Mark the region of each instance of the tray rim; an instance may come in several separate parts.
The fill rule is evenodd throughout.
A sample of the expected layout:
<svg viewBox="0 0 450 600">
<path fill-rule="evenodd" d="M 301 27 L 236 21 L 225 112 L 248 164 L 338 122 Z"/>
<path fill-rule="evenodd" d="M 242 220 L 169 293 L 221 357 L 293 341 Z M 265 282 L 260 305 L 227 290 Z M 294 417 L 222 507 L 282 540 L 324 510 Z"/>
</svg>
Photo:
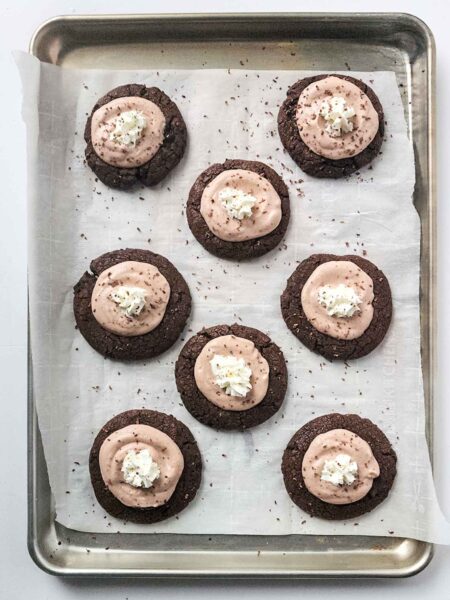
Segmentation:
<svg viewBox="0 0 450 600">
<path fill-rule="evenodd" d="M 418 29 L 426 43 L 428 71 L 427 83 L 428 117 L 429 126 L 427 133 L 428 159 L 428 177 L 426 185 L 428 201 L 429 271 L 428 275 L 430 324 L 428 332 L 429 362 L 429 389 L 428 428 L 430 432 L 429 448 L 431 459 L 433 455 L 433 406 L 435 394 L 435 378 L 437 370 L 436 341 L 436 296 L 435 292 L 437 271 L 436 180 L 435 135 L 435 86 L 436 50 L 434 37 L 430 28 L 421 18 L 406 12 L 269 12 L 215 13 L 120 13 L 58 15 L 45 20 L 34 31 L 29 42 L 28 53 L 36 57 L 40 38 L 49 29 L 62 23 L 87 21 L 96 22 L 139 22 L 175 20 L 181 23 L 191 20 L 204 22 L 221 21 L 276 20 L 281 21 L 314 19 L 331 21 L 349 18 L 361 22 L 372 19 L 404 20 Z M 290 571 L 274 570 L 239 572 L 234 570 L 168 569 L 135 569 L 131 572 L 126 570 L 89 569 L 58 566 L 50 561 L 44 554 L 35 531 L 36 525 L 35 489 L 36 479 L 36 438 L 39 432 L 33 396 L 31 354 L 28 316 L 28 383 L 27 406 L 27 477 L 28 511 L 27 548 L 33 562 L 42 570 L 51 575 L 70 577 L 133 577 L 190 579 L 205 578 L 261 579 L 352 578 L 402 578 L 419 574 L 431 561 L 434 554 L 434 544 L 415 540 L 410 540 L 424 546 L 420 556 L 411 566 L 393 569 L 361 569 L 345 572 L 337 569 L 317 571 Z M 55 521 L 51 520 L 52 531 L 55 531 Z"/>
<path fill-rule="evenodd" d="M 353 12 L 342 12 L 286 11 L 280 12 L 269 11 L 265 12 L 241 12 L 237 13 L 227 12 L 172 13 L 168 12 L 160 13 L 91 13 L 66 15 L 62 14 L 46 19 L 34 30 L 29 43 L 28 52 L 34 56 L 40 36 L 44 33 L 46 29 L 62 22 L 94 21 L 120 21 L 124 22 L 129 20 L 145 22 L 149 20 L 160 21 L 171 19 L 181 22 L 188 20 L 207 21 L 217 20 L 224 21 L 231 19 L 235 21 L 252 19 L 259 20 L 274 19 L 282 21 L 287 21 L 291 19 L 313 19 L 332 20 L 349 18 L 360 21 L 378 18 L 403 19 L 415 25 L 425 37 L 432 61 L 434 63 L 436 50 L 434 36 L 430 28 L 424 20 L 411 13 L 398 11 L 388 12 L 383 11 Z"/>
</svg>

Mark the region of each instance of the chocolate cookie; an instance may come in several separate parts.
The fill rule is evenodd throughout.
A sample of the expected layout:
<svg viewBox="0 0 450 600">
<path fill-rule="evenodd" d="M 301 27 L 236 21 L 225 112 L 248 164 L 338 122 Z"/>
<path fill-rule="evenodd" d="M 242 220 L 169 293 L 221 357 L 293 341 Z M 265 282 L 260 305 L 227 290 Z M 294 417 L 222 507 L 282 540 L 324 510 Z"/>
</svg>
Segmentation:
<svg viewBox="0 0 450 600">
<path fill-rule="evenodd" d="M 162 256 L 147 250 L 135 249 L 124 249 L 106 253 L 93 260 L 90 265 L 92 273 L 86 272 L 74 287 L 74 312 L 77 325 L 81 333 L 90 345 L 101 354 L 106 357 L 124 360 L 147 359 L 161 354 L 173 345 L 180 335 L 186 323 L 191 311 L 191 297 L 186 281 L 170 261 Z M 167 280 L 170 286 L 170 296 L 163 319 L 156 328 L 143 335 L 131 336 L 118 335 L 103 328 L 94 317 L 91 304 L 92 293 L 98 276 L 105 270 L 125 261 L 136 261 L 154 265 Z"/>
<path fill-rule="evenodd" d="M 95 495 L 100 505 L 111 515 L 122 520 L 145 524 L 152 524 L 162 521 L 179 513 L 194 499 L 201 482 L 202 466 L 201 454 L 194 438 L 188 427 L 171 415 L 151 410 L 127 410 L 113 418 L 105 424 L 97 435 L 90 452 L 89 465 L 91 480 Z M 130 507 L 123 504 L 111 492 L 104 482 L 100 469 L 99 458 L 100 449 L 103 443 L 113 432 L 133 424 L 148 425 L 161 431 L 171 438 L 180 449 L 184 459 L 184 468 L 174 492 L 167 502 L 161 506 L 148 508 Z"/>
<path fill-rule="evenodd" d="M 373 423 L 368 419 L 364 419 L 354 414 L 343 415 L 335 413 L 318 417 L 307 423 L 294 434 L 284 452 L 282 462 L 282 471 L 286 488 L 290 497 L 297 506 L 312 516 L 331 520 L 348 519 L 353 519 L 372 510 L 388 496 L 396 474 L 396 454 L 385 434 Z M 366 496 L 350 504 L 331 504 L 323 501 L 314 495 L 306 488 L 302 472 L 302 465 L 304 456 L 310 445 L 317 436 L 334 429 L 345 429 L 356 434 L 368 443 L 374 456 L 380 467 L 380 475 L 373 480 L 373 484 Z"/>
<path fill-rule="evenodd" d="M 363 357 L 376 348 L 382 341 L 385 336 L 390 324 L 392 316 L 392 301 L 390 287 L 386 275 L 367 259 L 354 255 L 339 256 L 327 254 L 315 254 L 301 262 L 288 280 L 286 288 L 281 297 L 281 309 L 284 321 L 293 334 L 309 349 L 320 354 L 329 360 L 348 360 Z M 308 320 L 304 312 L 301 301 L 301 296 L 303 287 L 311 275 L 318 266 L 329 261 L 351 261 L 366 273 L 374 282 L 373 318 L 368 327 L 360 337 L 353 339 L 336 339 L 317 330 Z"/>
<path fill-rule="evenodd" d="M 175 372 L 177 387 L 186 408 L 198 421 L 215 429 L 226 430 L 244 430 L 263 423 L 275 414 L 281 406 L 287 389 L 287 369 L 282 351 L 267 335 L 256 329 L 236 324 L 230 325 L 219 325 L 202 330 L 197 334 L 190 338 L 183 348 L 176 363 Z M 204 347 L 211 339 L 226 335 L 232 335 L 250 340 L 265 359 L 270 367 L 269 383 L 267 392 L 263 400 L 258 404 L 247 410 L 237 411 L 224 410 L 211 402 L 202 394 L 197 386 L 194 375 L 194 369 L 197 358 Z"/>
<path fill-rule="evenodd" d="M 221 164 L 214 164 L 200 174 L 190 190 L 186 211 L 189 226 L 193 234 L 201 245 L 210 253 L 221 258 L 240 260 L 258 257 L 274 249 L 284 237 L 290 219 L 290 207 L 288 190 L 282 179 L 273 169 L 261 162 L 244 160 L 227 160 Z M 216 236 L 208 226 L 200 211 L 201 199 L 206 186 L 219 175 L 226 170 L 240 169 L 252 171 L 269 181 L 277 193 L 281 201 L 281 220 L 276 228 L 265 236 L 243 241 L 226 241 Z"/>
<path fill-rule="evenodd" d="M 99 179 L 107 186 L 125 190 L 140 182 L 147 186 L 153 186 L 160 182 L 180 161 L 184 153 L 187 140 L 187 129 L 182 116 L 177 106 L 166 94 L 156 87 L 149 88 L 141 84 L 127 84 L 115 88 L 98 100 L 94 107 L 87 121 L 84 136 L 87 145 L 85 151 L 86 162 Z M 92 116 L 99 108 L 112 101 L 124 97 L 134 97 L 141 98 L 151 101 L 159 107 L 165 118 L 165 125 L 163 135 L 163 141 L 156 153 L 149 161 L 139 166 L 130 168 L 118 167 L 105 162 L 96 152 L 92 143 L 91 134 L 91 128 Z"/>
<path fill-rule="evenodd" d="M 312 83 L 326 78 L 331 75 L 324 74 L 302 79 L 298 81 L 288 89 L 287 96 L 279 111 L 278 118 L 278 128 L 281 141 L 291 157 L 304 172 L 312 176 L 320 178 L 340 178 L 351 174 L 368 164 L 378 155 L 382 144 L 384 133 L 384 115 L 382 106 L 378 98 L 372 89 L 360 80 L 348 76 L 333 74 L 332 76 L 340 78 L 353 84 L 362 90 L 370 100 L 379 117 L 379 126 L 377 134 L 367 147 L 359 153 L 351 157 L 334 160 L 315 153 L 307 146 L 300 136 L 296 120 L 296 112 L 298 100 L 304 89 Z"/>
</svg>

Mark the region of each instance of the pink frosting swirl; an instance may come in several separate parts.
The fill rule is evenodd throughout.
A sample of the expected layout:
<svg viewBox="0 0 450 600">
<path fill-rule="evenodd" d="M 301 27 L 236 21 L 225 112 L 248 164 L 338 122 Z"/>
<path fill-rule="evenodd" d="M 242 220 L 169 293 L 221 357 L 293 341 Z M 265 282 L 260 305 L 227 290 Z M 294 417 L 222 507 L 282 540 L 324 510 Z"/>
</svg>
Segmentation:
<svg viewBox="0 0 450 600">
<path fill-rule="evenodd" d="M 368 96 L 355 84 L 335 76 L 330 76 L 315 82 L 307 86 L 299 96 L 296 114 L 296 119 L 301 139 L 313 152 L 324 157 L 335 160 L 352 157 L 360 153 L 370 144 L 377 134 L 379 126 L 379 119 L 378 114 Z M 326 130 L 326 123 L 320 112 L 322 103 L 334 96 L 342 97 L 355 111 L 355 115 L 352 120 L 353 124 L 353 130 L 345 133 L 338 137 L 331 136 Z"/>
<path fill-rule="evenodd" d="M 149 161 L 156 153 L 163 143 L 166 120 L 159 106 L 149 100 L 138 97 L 123 97 L 114 100 L 102 106 L 93 113 L 91 124 L 91 141 L 96 154 L 104 161 L 112 166 L 124 168 L 132 168 L 140 166 Z M 140 138 L 135 144 L 126 145 L 110 139 L 110 134 L 114 131 L 116 122 L 121 114 L 130 111 L 137 111 L 142 114 L 146 122 Z"/>
<path fill-rule="evenodd" d="M 269 364 L 256 347 L 252 341 L 232 335 L 225 335 L 213 339 L 205 345 L 196 360 L 194 370 L 195 381 L 202 394 L 211 402 L 224 410 L 237 411 L 247 410 L 262 402 L 267 392 L 270 372 Z M 216 382 L 210 363 L 214 355 L 231 356 L 244 359 L 245 363 L 251 370 L 250 382 L 252 387 L 244 397 L 229 396 Z"/>
<path fill-rule="evenodd" d="M 342 429 L 335 429 L 319 435 L 313 440 L 304 456 L 302 464 L 302 472 L 305 485 L 312 494 L 327 503 L 339 505 L 353 503 L 366 496 L 372 487 L 373 481 L 380 473 L 379 465 L 374 456 L 368 443 L 358 435 L 348 430 Z M 347 454 L 357 465 L 357 477 L 352 485 L 336 485 L 321 478 L 325 462 L 334 459 L 341 454 Z"/>
<path fill-rule="evenodd" d="M 335 338 L 350 340 L 360 337 L 369 326 L 373 317 L 373 280 L 352 261 L 327 261 L 316 268 L 303 286 L 301 297 L 302 308 L 308 321 L 320 332 Z M 318 297 L 319 289 L 324 286 L 337 286 L 341 284 L 352 287 L 361 300 L 358 311 L 351 317 L 344 317 L 330 316 L 325 307 L 320 304 Z"/>
<path fill-rule="evenodd" d="M 210 230 L 219 238 L 226 241 L 244 241 L 261 237 L 270 233 L 278 226 L 282 218 L 281 199 L 271 183 L 265 178 L 253 171 L 241 169 L 231 169 L 222 172 L 205 187 L 201 198 L 200 211 Z M 256 201 L 253 207 L 251 216 L 240 219 L 231 216 L 221 201 L 220 194 L 225 189 L 237 190 L 254 197 Z"/>
<path fill-rule="evenodd" d="M 167 280 L 156 267 L 150 264 L 137 261 L 124 261 L 104 270 L 98 277 L 93 291 L 91 301 L 92 311 L 95 318 L 104 329 L 116 334 L 126 336 L 133 336 L 142 335 L 156 328 L 163 319 L 170 296 L 170 286 Z M 142 310 L 138 315 L 130 316 L 114 301 L 112 295 L 121 286 L 126 286 L 139 288 L 145 291 L 145 304 Z"/>
<path fill-rule="evenodd" d="M 166 503 L 170 498 L 175 490 L 184 468 L 184 460 L 182 452 L 178 446 L 168 435 L 157 429 L 147 425 L 134 424 L 115 431 L 105 439 L 99 450 L 99 464 L 102 477 L 108 488 L 115 497 L 126 506 L 146 508 L 151 507 L 157 507 Z M 129 451 L 139 452 L 147 449 L 160 470 L 160 474 L 150 488 L 135 487 L 125 482 L 122 470 L 123 461 Z"/>
</svg>

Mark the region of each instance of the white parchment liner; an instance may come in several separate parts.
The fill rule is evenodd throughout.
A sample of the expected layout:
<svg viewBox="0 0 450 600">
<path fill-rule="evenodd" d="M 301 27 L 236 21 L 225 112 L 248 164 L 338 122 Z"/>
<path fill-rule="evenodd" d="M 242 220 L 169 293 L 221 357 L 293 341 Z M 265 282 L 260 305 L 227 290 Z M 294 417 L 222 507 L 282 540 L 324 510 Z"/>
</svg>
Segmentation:
<svg viewBox="0 0 450 600">
<path fill-rule="evenodd" d="M 29 136 L 29 259 L 31 337 L 35 399 L 58 521 L 67 527 L 84 531 L 103 531 L 250 534 L 344 534 L 404 536 L 442 543 L 450 541 L 449 526 L 442 516 L 436 500 L 424 430 L 425 413 L 420 358 L 419 319 L 419 218 L 412 204 L 414 158 L 394 73 L 351 73 L 372 85 L 383 105 L 387 121 L 386 142 L 374 164 L 348 180 L 326 181 L 306 177 L 283 150 L 277 133 L 276 116 L 288 85 L 312 72 L 223 70 L 122 71 L 68 70 L 44 64 L 25 54 L 17 55 L 23 81 L 25 118 Z M 174 363 L 182 345 L 181 339 L 167 354 L 143 364 L 108 361 L 96 353 L 75 329 L 72 309 L 73 285 L 88 267 L 91 259 L 107 251 L 125 247 L 148 248 L 171 259 L 187 280 L 193 296 L 193 312 L 184 339 L 205 326 L 236 321 L 265 330 L 282 349 L 288 362 L 289 384 L 286 400 L 278 414 L 263 425 L 244 433 L 217 433 L 195 421 L 181 404 L 174 380 Z M 95 501 L 88 474 L 88 453 L 98 429 L 116 413 L 141 406 L 174 414 L 189 426 L 197 440 L 204 459 L 203 481 L 196 500 L 177 518 L 150 527 L 125 524 L 108 516 Z M 389 498 L 373 512 L 354 521 L 332 523 L 310 517 L 293 505 L 285 490 L 280 470 L 281 455 L 292 434 L 311 418 L 334 411 L 356 413 L 372 419 L 392 441 L 398 455 L 398 474 Z M 316 252 L 365 254 L 386 273 L 393 291 L 394 320 L 383 344 L 366 358 L 346 364 L 331 363 L 305 349 L 287 329 L 280 315 L 279 298 L 287 279 L 299 261 Z M 152 189 L 118 192 L 102 185 L 84 164 L 83 130 L 86 118 L 97 98 L 116 85 L 132 82 L 161 86 L 179 106 L 189 128 L 189 144 L 183 161 L 163 183 Z M 292 218 L 283 244 L 262 258 L 240 264 L 216 259 L 205 251 L 191 235 L 185 217 L 186 196 L 197 175 L 210 164 L 228 158 L 259 159 L 276 168 L 290 188 Z"/>
</svg>

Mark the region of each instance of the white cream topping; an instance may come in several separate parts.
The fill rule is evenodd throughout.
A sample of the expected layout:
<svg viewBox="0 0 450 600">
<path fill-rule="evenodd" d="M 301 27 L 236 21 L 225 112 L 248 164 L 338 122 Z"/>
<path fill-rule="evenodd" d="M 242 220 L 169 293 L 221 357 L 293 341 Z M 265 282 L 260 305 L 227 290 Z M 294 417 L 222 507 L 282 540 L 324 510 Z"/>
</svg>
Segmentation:
<svg viewBox="0 0 450 600">
<path fill-rule="evenodd" d="M 321 105 L 319 114 L 324 118 L 327 123 L 325 130 L 331 137 L 340 137 L 343 133 L 347 133 L 353 131 L 353 123 L 352 118 L 356 115 L 354 108 L 348 105 L 344 98 L 340 96 L 332 96 L 331 98 L 324 101 Z"/>
<path fill-rule="evenodd" d="M 336 486 L 349 485 L 353 484 L 358 475 L 358 467 L 356 462 L 352 460 L 351 456 L 344 454 L 338 454 L 334 459 L 325 461 L 321 473 L 321 480 L 328 482 Z"/>
<path fill-rule="evenodd" d="M 132 450 L 127 453 L 123 461 L 121 470 L 124 476 L 124 479 L 126 483 L 134 487 L 145 488 L 147 489 L 152 487 L 153 483 L 160 475 L 160 469 L 158 465 L 153 459 L 148 449 L 145 449 L 138 452 Z"/>
<path fill-rule="evenodd" d="M 360 311 L 359 305 L 362 303 L 361 299 L 355 291 L 353 287 L 340 284 L 337 286 L 326 285 L 319 288 L 317 297 L 320 304 L 325 308 L 328 315 L 340 318 L 352 317 L 356 313 Z"/>
<path fill-rule="evenodd" d="M 110 297 L 125 313 L 128 317 L 138 316 L 145 306 L 146 292 L 143 288 L 128 286 L 119 286 L 111 293 Z"/>
<path fill-rule="evenodd" d="M 241 190 L 229 187 L 222 189 L 219 193 L 219 199 L 226 210 L 231 217 L 240 220 L 251 217 L 253 207 L 257 201 L 256 197 Z"/>
<path fill-rule="evenodd" d="M 224 390 L 227 395 L 237 397 L 245 397 L 252 388 L 250 381 L 252 370 L 246 364 L 243 358 L 237 358 L 234 356 L 228 356 L 215 354 L 210 361 L 211 368 L 215 382 L 220 388 Z"/>
<path fill-rule="evenodd" d="M 121 145 L 130 146 L 135 146 L 137 142 L 141 137 L 144 129 L 147 123 L 144 115 L 141 111 L 135 110 L 121 112 L 114 122 L 115 128 L 110 134 L 110 140 Z"/>
</svg>

